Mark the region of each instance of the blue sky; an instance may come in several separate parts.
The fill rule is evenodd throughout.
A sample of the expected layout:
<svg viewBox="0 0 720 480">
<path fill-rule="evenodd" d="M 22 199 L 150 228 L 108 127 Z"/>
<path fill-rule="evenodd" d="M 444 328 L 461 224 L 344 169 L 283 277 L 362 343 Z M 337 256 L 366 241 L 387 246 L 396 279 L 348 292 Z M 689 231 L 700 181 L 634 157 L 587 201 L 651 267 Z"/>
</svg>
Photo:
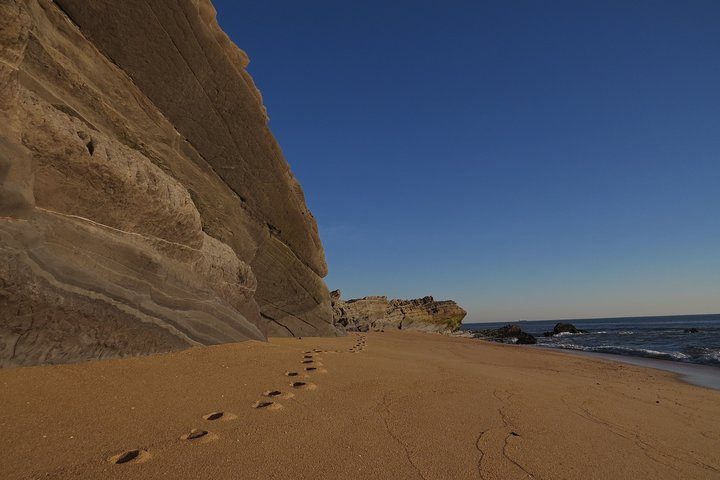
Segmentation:
<svg viewBox="0 0 720 480">
<path fill-rule="evenodd" d="M 456 300 L 469 311 L 467 321 L 482 321 L 720 312 L 720 1 L 550 1 L 445 2 L 215 1 L 219 23 L 251 59 L 249 70 L 263 94 L 271 125 L 318 221 L 330 269 L 328 287 L 342 289 L 345 298 L 379 294 L 402 298 L 430 295 Z"/>
</svg>

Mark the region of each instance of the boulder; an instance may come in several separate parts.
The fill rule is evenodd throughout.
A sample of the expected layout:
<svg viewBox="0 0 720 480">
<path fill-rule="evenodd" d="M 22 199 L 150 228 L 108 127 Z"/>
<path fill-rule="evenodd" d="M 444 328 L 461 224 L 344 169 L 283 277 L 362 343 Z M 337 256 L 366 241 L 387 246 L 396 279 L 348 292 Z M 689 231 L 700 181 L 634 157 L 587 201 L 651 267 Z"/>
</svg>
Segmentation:
<svg viewBox="0 0 720 480">
<path fill-rule="evenodd" d="M 557 335 L 561 333 L 569 333 L 574 334 L 583 333 L 587 333 L 587 330 L 577 329 L 572 323 L 557 322 L 552 332 L 545 332 L 542 334 L 546 337 Z"/>
<path fill-rule="evenodd" d="M 536 344 L 537 340 L 533 335 L 523 331 L 520 326 L 513 324 L 509 324 L 497 329 L 478 330 L 473 332 L 475 337 L 505 343 L 530 344 Z"/>
</svg>

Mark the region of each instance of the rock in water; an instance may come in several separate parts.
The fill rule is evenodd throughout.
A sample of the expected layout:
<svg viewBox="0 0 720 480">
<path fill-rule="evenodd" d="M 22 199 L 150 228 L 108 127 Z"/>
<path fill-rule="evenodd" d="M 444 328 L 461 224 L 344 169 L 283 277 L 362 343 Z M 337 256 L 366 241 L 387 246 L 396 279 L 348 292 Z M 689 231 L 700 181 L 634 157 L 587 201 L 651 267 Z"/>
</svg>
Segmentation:
<svg viewBox="0 0 720 480">
<path fill-rule="evenodd" d="M 435 301 L 431 295 L 420 299 L 408 300 L 389 300 L 384 296 L 371 296 L 358 299 L 343 301 L 339 290 L 334 290 L 331 294 L 335 323 L 348 330 L 358 331 L 379 330 L 390 328 L 436 332 L 454 331 L 458 329 L 463 319 L 467 312 L 452 301 Z"/>
<path fill-rule="evenodd" d="M 0 366 L 52 363 L 135 355 L 277 335 L 336 335 L 328 291 L 322 279 L 327 269 L 315 221 L 305 204 L 304 196 L 269 129 L 261 96 L 245 69 L 249 60 L 218 27 L 210 0 L 180 0 L 166 1 L 7 0 L 0 2 L 0 317 Z"/>
<path fill-rule="evenodd" d="M 472 332 L 476 338 L 483 338 L 489 340 L 506 343 L 529 344 L 536 344 L 537 340 L 533 335 L 523 331 L 520 326 L 513 324 L 509 324 L 497 329 L 480 330 Z"/>
<path fill-rule="evenodd" d="M 542 336 L 548 337 L 564 333 L 578 334 L 579 333 L 587 333 L 587 330 L 577 329 L 572 323 L 557 322 L 552 332 L 544 332 Z"/>
</svg>

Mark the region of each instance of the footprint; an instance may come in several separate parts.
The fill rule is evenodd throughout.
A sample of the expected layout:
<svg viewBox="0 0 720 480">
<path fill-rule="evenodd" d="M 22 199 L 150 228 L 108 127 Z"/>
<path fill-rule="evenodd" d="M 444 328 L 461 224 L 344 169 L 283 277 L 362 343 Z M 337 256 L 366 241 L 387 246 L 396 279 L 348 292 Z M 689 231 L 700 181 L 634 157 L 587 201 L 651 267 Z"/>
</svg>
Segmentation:
<svg viewBox="0 0 720 480">
<path fill-rule="evenodd" d="M 182 436 L 181 439 L 186 440 L 190 440 L 190 441 L 199 439 L 204 437 L 208 435 L 209 432 L 205 430 L 197 429 L 193 429 L 188 433 Z"/>
<path fill-rule="evenodd" d="M 139 463 L 149 460 L 150 454 L 146 450 L 140 449 L 133 449 L 121 453 L 114 456 L 110 457 L 109 462 L 115 464 L 135 463 Z"/>
<path fill-rule="evenodd" d="M 313 390 L 317 389 L 317 385 L 313 383 L 307 382 L 295 382 L 290 385 L 294 388 L 297 389 L 309 390 Z"/>
<path fill-rule="evenodd" d="M 252 408 L 259 409 L 276 410 L 282 408 L 282 405 L 279 404 L 272 401 L 266 400 L 259 400 L 252 404 Z"/>
<path fill-rule="evenodd" d="M 234 420 L 238 417 L 233 414 L 220 411 L 216 411 L 203 416 L 202 419 L 209 421 L 229 421 Z"/>
</svg>

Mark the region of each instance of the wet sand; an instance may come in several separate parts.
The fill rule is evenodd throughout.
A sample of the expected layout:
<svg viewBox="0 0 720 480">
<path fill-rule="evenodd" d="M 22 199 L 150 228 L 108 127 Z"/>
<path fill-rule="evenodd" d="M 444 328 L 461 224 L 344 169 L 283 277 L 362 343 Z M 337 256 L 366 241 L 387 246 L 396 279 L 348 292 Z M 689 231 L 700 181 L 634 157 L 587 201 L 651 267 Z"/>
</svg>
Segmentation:
<svg viewBox="0 0 720 480">
<path fill-rule="evenodd" d="M 253 342 L 194 349 L 164 355 L 78 364 L 0 370 L 0 470 L 5 478 L 174 478 L 271 478 L 286 479 L 357 478 L 432 479 L 703 479 L 720 478 L 720 392 L 683 383 L 668 372 L 537 349 L 411 332 L 353 334 L 342 338 L 273 339 L 268 343 Z"/>
<path fill-rule="evenodd" d="M 717 390 L 720 390 L 720 368 L 714 366 L 689 363 L 667 360 L 625 355 L 621 355 L 593 352 L 588 352 L 569 350 L 562 350 L 564 353 L 573 354 L 616 362 L 620 362 L 650 368 L 667 371 L 676 374 L 678 378 L 688 383 Z"/>
</svg>

